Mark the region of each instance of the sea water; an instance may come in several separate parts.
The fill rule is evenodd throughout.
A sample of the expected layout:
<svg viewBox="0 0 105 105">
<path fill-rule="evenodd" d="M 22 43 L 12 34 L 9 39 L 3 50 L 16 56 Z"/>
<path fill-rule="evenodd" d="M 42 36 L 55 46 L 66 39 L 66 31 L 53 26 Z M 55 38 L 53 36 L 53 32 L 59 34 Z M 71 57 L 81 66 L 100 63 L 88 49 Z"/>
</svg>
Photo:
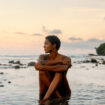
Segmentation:
<svg viewBox="0 0 105 105">
<path fill-rule="evenodd" d="M 38 73 L 33 66 L 28 67 L 27 64 L 32 61 L 36 62 L 36 61 L 38 57 L 37 55 L 25 55 L 27 56 L 19 55 L 20 56 L 16 55 L 11 56 L 7 55 L 1 55 L 0 58 L 0 64 L 7 64 L 5 65 L 0 65 L 0 89 L 0 105 L 39 105 L 39 77 Z M 85 59 L 91 59 L 88 57 L 72 57 L 72 66 L 68 71 L 67 78 L 72 92 L 71 97 L 69 100 L 52 101 L 46 104 L 47 105 L 105 105 L 105 65 L 100 64 L 97 66 L 93 63 L 75 63 L 75 62 L 84 60 Z M 21 63 L 26 64 L 26 68 L 15 69 L 10 66 L 8 66 L 10 60 L 18 61 L 18 59 Z M 104 57 L 95 57 L 97 59 L 102 58 Z"/>
</svg>

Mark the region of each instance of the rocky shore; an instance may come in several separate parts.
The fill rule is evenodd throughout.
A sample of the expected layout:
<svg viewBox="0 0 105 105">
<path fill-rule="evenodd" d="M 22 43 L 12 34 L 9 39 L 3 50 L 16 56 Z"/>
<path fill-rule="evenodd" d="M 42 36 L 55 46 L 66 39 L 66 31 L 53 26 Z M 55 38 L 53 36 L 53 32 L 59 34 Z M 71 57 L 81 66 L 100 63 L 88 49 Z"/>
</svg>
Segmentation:
<svg viewBox="0 0 105 105">
<path fill-rule="evenodd" d="M 93 55 L 84 57 L 84 59 L 83 60 L 79 60 L 72 62 L 75 63 L 79 64 L 84 63 L 92 63 L 96 64 L 97 67 L 99 64 L 105 65 L 105 59 L 103 57 L 97 56 L 91 56 Z"/>
<path fill-rule="evenodd" d="M 0 64 L 0 68 L 8 69 L 9 68 L 13 68 L 18 69 L 23 68 L 27 68 L 31 66 L 34 66 L 35 65 L 35 61 L 34 63 L 33 61 L 28 63 L 29 64 L 24 64 L 19 61 L 10 60 L 9 62 L 5 64 L 1 63 Z"/>
</svg>

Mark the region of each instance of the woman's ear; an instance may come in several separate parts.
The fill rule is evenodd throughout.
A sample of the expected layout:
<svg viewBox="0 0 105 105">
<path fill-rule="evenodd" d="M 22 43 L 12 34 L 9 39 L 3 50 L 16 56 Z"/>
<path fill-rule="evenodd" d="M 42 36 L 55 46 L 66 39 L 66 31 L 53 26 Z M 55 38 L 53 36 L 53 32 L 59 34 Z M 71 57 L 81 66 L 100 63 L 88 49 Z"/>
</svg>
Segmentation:
<svg viewBox="0 0 105 105">
<path fill-rule="evenodd" d="M 53 44 L 53 49 L 56 49 L 56 44 Z"/>
</svg>

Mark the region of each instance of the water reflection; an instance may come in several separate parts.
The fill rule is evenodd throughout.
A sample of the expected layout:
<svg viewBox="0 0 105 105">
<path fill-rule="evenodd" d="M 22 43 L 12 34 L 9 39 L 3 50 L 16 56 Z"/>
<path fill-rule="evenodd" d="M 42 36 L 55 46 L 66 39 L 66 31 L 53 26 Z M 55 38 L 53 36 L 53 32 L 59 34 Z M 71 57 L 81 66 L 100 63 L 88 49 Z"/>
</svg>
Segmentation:
<svg viewBox="0 0 105 105">
<path fill-rule="evenodd" d="M 47 100 L 44 104 L 40 104 L 40 100 L 39 103 L 39 105 L 69 105 L 69 102 L 71 98 L 71 96 L 69 97 L 65 97 L 61 99 L 51 99 Z"/>
</svg>

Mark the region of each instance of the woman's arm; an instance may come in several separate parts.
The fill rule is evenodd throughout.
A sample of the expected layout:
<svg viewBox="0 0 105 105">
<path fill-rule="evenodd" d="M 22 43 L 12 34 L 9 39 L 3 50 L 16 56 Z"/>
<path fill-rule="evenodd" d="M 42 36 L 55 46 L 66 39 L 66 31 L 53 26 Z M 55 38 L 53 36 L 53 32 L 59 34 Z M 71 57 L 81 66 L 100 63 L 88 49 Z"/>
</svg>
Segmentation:
<svg viewBox="0 0 105 105">
<path fill-rule="evenodd" d="M 71 59 L 69 58 L 64 57 L 61 59 L 49 60 L 39 60 L 39 62 L 43 65 L 55 65 L 60 64 L 65 65 L 71 63 Z"/>
<path fill-rule="evenodd" d="M 68 70 L 72 65 L 71 64 L 71 59 L 69 58 L 65 58 L 62 62 L 65 64 L 53 65 L 54 66 L 48 65 L 42 65 L 39 61 L 36 65 L 35 63 L 35 67 L 37 70 L 46 71 L 60 72 L 64 72 Z"/>
<path fill-rule="evenodd" d="M 62 60 L 39 60 L 42 65 L 48 65 L 46 66 L 50 65 L 63 64 Z"/>
<path fill-rule="evenodd" d="M 51 66 L 43 65 L 39 63 L 38 62 L 35 66 L 36 70 L 47 71 L 59 72 L 63 72 L 68 70 L 68 65 L 59 65 Z"/>
</svg>

